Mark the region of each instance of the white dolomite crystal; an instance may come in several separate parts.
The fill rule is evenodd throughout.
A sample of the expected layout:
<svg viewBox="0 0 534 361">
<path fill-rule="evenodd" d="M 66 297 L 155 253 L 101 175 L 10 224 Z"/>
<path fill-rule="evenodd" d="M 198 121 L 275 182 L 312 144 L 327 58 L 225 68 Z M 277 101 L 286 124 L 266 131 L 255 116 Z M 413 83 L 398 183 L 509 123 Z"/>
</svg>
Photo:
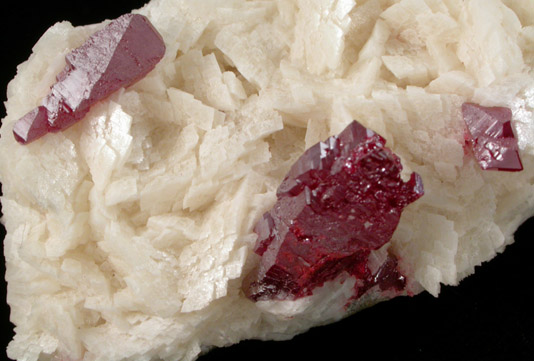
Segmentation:
<svg viewBox="0 0 534 361">
<path fill-rule="evenodd" d="M 95 361 L 132 360 L 193 360 L 203 351 L 249 339 L 287 339 L 314 326 L 335 321 L 385 298 L 378 292 L 371 292 L 346 309 L 355 280 L 332 280 L 307 297 L 292 301 L 250 301 L 241 290 L 244 277 L 256 266 L 254 224 L 276 201 L 275 191 L 292 164 L 309 146 L 339 132 L 354 119 L 386 138 L 388 146 L 401 157 L 405 174 L 416 172 L 422 176 L 426 195 L 406 208 L 391 242 L 370 257 L 379 264 L 388 250 L 397 256 L 412 292 L 428 291 L 437 297 L 441 285 L 454 285 L 513 241 L 513 231 L 534 212 L 534 9 L 530 0 L 271 0 L 153 0 L 137 12 L 147 16 L 161 34 L 167 46 L 166 54 L 155 70 L 139 82 L 95 106 L 80 124 L 22 147 L 12 136 L 13 122 L 38 105 L 65 64 L 64 56 L 104 24 L 74 28 L 67 21 L 54 25 L 43 36 L 8 88 L 7 114 L 0 131 L 0 180 L 3 186 L 2 206 L 7 234 L 4 244 L 7 265 L 8 299 L 17 334 L 7 349 L 10 358 L 28 361 L 55 359 Z M 511 107 L 524 170 L 517 173 L 482 171 L 471 153 L 465 151 L 461 105 L 467 101 L 487 106 Z"/>
</svg>

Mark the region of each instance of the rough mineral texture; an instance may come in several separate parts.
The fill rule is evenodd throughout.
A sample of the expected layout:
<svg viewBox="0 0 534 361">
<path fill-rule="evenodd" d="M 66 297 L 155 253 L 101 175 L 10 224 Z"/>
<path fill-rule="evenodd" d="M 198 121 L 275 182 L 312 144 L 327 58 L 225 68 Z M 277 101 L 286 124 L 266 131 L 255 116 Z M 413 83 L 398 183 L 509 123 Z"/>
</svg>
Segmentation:
<svg viewBox="0 0 534 361">
<path fill-rule="evenodd" d="M 110 23 L 75 27 L 66 21 L 55 24 L 44 34 L 7 88 L 6 115 L 0 129 L 0 180 L 2 184 L 2 220 L 8 233 L 4 241 L 8 301 L 16 333 L 7 350 L 9 357 L 22 361 L 51 360 L 87 361 L 192 360 L 207 350 L 249 339 L 288 339 L 317 325 L 333 322 L 397 294 L 416 295 L 425 291 L 437 297 L 443 285 L 456 285 L 511 244 L 516 227 L 534 214 L 534 18 L 531 0 L 261 0 L 154 0 L 133 13 L 145 16 L 162 37 L 166 50 L 156 67 L 133 85 L 119 89 L 87 109 L 88 100 L 101 97 L 98 88 L 70 104 L 86 115 L 75 125 L 22 147 L 13 137 L 14 126 L 23 140 L 42 135 L 49 104 L 58 104 L 58 128 L 71 122 L 62 120 L 60 98 L 47 93 L 63 94 L 59 86 L 83 69 L 85 52 L 74 52 L 67 65 L 65 57 Z M 302 202 L 283 209 L 308 213 L 313 207 L 298 208 L 313 189 L 325 190 L 323 182 L 301 190 L 290 170 L 301 156 L 323 151 L 327 157 L 313 166 L 329 163 L 330 143 L 312 146 L 342 132 L 354 119 L 366 128 L 364 148 L 387 141 L 387 148 L 378 147 L 391 167 L 394 184 L 407 192 L 391 195 L 393 213 L 376 209 L 376 232 L 365 231 L 365 221 L 347 225 L 334 217 L 350 218 L 351 204 L 339 200 L 367 190 L 358 184 L 334 200 L 349 212 L 327 212 L 329 232 L 345 249 L 345 230 L 362 232 L 356 243 L 369 248 L 343 260 L 363 268 L 337 274 L 317 274 L 304 264 L 302 275 L 319 279 L 312 290 L 291 291 L 292 299 L 250 299 L 242 289 L 248 278 L 263 267 L 255 249 L 267 256 L 276 241 L 257 244 L 258 233 L 268 232 L 278 213 L 259 221 L 275 206 L 278 198 Z M 461 109 L 464 103 L 511 109 L 510 127 L 516 139 L 523 169 L 514 173 L 483 170 L 466 141 L 466 126 Z M 412 203 L 407 202 L 420 194 L 409 177 L 416 172 L 424 185 L 424 195 Z M 398 334 L 404 325 L 384 321 L 381 333 Z M 369 174 L 383 172 L 370 156 Z M 336 191 L 338 176 L 350 175 L 349 168 L 330 180 Z M 328 237 L 327 258 L 335 246 Z M 335 256 L 328 271 L 340 267 Z M 101 57 L 114 65 L 114 55 Z M 384 196 L 375 185 L 373 197 Z M 380 228 L 377 220 L 392 217 Z M 90 68 L 100 73 L 103 69 L 97 64 Z M 288 217 L 304 224 L 297 214 Z M 328 197 L 312 206 L 326 205 Z M 322 217 L 307 218 L 324 224 Z M 153 44 L 145 40 L 142 51 Z M 295 191 L 299 197 L 285 197 Z"/>
<path fill-rule="evenodd" d="M 355 294 L 360 297 L 371 285 L 371 279 L 389 277 L 384 275 L 386 268 L 380 268 L 374 276 L 368 269 L 369 252 L 378 249 L 389 242 L 398 223 L 403 208 L 423 195 L 423 185 L 419 175 L 412 173 L 409 182 L 404 182 L 399 175 L 402 169 L 399 158 L 386 148 L 384 138 L 356 122 L 352 122 L 341 133 L 311 147 L 297 160 L 277 190 L 277 201 L 272 210 L 264 214 L 254 229 L 258 236 L 255 252 L 261 256 L 258 270 L 250 284 L 245 286 L 247 295 L 253 300 L 292 299 L 311 295 L 314 289 L 335 278 L 342 272 L 352 275 L 360 282 L 355 288 Z"/>
<path fill-rule="evenodd" d="M 80 120 L 88 113 L 91 106 L 123 87 L 127 87 L 144 77 L 163 57 L 165 50 L 165 45 L 161 36 L 146 17 L 138 14 L 126 14 L 113 21 L 90 37 L 83 45 L 66 55 L 66 66 L 57 76 L 57 81 L 43 101 L 43 105 L 31 111 L 15 123 L 13 131 L 16 140 L 20 143 L 25 144 L 35 140 L 49 132 L 56 132 L 66 129 Z"/>
</svg>

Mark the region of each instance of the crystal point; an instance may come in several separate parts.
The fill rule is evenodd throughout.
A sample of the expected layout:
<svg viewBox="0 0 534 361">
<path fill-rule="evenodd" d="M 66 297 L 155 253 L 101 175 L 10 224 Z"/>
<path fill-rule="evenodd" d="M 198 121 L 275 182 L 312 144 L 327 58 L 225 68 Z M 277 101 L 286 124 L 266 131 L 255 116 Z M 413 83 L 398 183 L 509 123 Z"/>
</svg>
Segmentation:
<svg viewBox="0 0 534 361">
<path fill-rule="evenodd" d="M 137 14 L 126 14 L 109 23 L 101 30 L 92 35 L 83 45 L 66 55 L 66 66 L 56 78 L 57 82 L 52 86 L 50 91 L 43 101 L 43 105 L 17 121 L 14 130 L 17 140 L 23 144 L 34 140 L 49 132 L 58 132 L 71 126 L 83 118 L 89 111 L 91 106 L 123 87 L 128 87 L 142 78 L 155 67 L 165 53 L 165 45 L 160 35 L 145 16 Z M 41 122 L 43 115 L 43 108 L 48 122 L 47 131 L 40 127 L 29 136 L 24 137 L 24 130 L 27 126 L 29 120 L 28 115 L 37 111 Z M 22 143 L 19 139 L 26 140 Z"/>
<path fill-rule="evenodd" d="M 468 130 L 468 142 L 471 146 L 475 156 L 482 169 L 491 169 L 503 171 L 521 171 L 523 168 L 519 153 L 518 142 L 514 135 L 511 123 L 512 113 L 510 109 L 505 107 L 486 107 L 471 103 L 464 103 L 462 106 L 462 114 Z"/>
<path fill-rule="evenodd" d="M 413 173 L 408 183 L 401 180 L 400 173 L 402 169 L 399 158 L 385 147 L 385 139 L 354 121 L 341 133 L 311 147 L 295 163 L 278 189 L 276 205 L 257 223 L 255 228 L 258 238 L 255 252 L 262 257 L 253 279 L 248 279 L 244 292 L 253 300 L 284 299 L 309 296 L 315 288 L 345 271 L 362 281 L 355 294 L 360 295 L 372 286 L 378 285 L 385 288 L 398 288 L 404 279 L 396 269 L 396 260 L 383 265 L 384 269 L 375 275 L 366 268 L 370 252 L 378 249 L 388 242 L 397 226 L 403 208 L 423 195 L 422 181 L 419 175 Z"/>
<path fill-rule="evenodd" d="M 17 121 L 14 126 L 13 131 L 14 136 L 17 141 L 22 144 L 25 144 L 39 138 L 44 135 L 49 131 L 48 126 L 48 122 L 47 111 L 45 107 L 39 106 L 28 113 Z"/>
</svg>

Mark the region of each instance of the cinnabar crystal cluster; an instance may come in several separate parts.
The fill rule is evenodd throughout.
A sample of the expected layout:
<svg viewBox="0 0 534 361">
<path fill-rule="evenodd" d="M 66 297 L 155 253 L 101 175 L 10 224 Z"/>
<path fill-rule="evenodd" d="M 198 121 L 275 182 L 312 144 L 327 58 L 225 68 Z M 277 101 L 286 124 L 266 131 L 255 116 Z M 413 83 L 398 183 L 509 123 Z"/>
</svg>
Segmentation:
<svg viewBox="0 0 534 361">
<path fill-rule="evenodd" d="M 278 189 L 276 205 L 257 223 L 255 228 L 258 238 L 255 251 L 261 258 L 257 272 L 244 290 L 252 300 L 291 299 L 310 295 L 315 288 L 345 272 L 358 278 L 355 295 L 359 297 L 372 286 L 377 285 L 382 289 L 403 287 L 404 279 L 397 269 L 397 260 L 391 255 L 376 273 L 372 274 L 368 266 L 369 253 L 389 242 L 398 224 L 403 208 L 423 195 L 422 180 L 418 174 L 412 173 L 408 183 L 402 180 L 400 174 L 402 168 L 399 158 L 385 146 L 384 138 L 354 121 L 343 132 L 311 147 L 296 162 Z"/>
</svg>

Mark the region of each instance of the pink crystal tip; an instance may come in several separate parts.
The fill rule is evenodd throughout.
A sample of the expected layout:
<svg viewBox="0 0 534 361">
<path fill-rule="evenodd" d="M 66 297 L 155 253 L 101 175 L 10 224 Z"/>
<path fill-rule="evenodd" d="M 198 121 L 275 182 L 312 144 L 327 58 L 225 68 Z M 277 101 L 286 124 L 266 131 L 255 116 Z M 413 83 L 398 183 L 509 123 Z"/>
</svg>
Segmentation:
<svg viewBox="0 0 534 361">
<path fill-rule="evenodd" d="M 45 135 L 49 131 L 48 126 L 48 120 L 46 108 L 43 106 L 39 106 L 28 113 L 17 121 L 14 126 L 13 131 L 14 136 L 17 141 L 22 144 L 27 144 Z"/>
</svg>

